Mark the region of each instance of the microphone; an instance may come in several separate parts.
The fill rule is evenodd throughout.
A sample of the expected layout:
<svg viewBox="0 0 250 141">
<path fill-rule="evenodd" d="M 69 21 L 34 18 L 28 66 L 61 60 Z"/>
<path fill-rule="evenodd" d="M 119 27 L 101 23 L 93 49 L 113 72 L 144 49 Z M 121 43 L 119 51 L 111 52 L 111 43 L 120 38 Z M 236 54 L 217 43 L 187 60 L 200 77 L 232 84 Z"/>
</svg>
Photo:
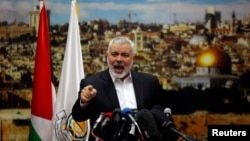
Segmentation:
<svg viewBox="0 0 250 141">
<path fill-rule="evenodd" d="M 122 121 L 122 114 L 120 109 L 114 109 L 112 113 L 113 117 L 112 115 L 112 119 L 116 127 L 116 129 L 120 129 L 120 128 Z"/>
<path fill-rule="evenodd" d="M 120 139 L 121 137 L 121 133 L 124 129 L 124 127 L 123 127 L 124 125 L 122 126 L 123 121 L 122 116 L 121 110 L 117 108 L 118 109 L 114 109 L 112 113 L 113 116 L 112 117 L 113 124 L 115 128 L 115 132 L 113 136 L 111 141 L 117 141 L 122 139 Z"/>
<path fill-rule="evenodd" d="M 169 116 L 172 114 L 171 109 L 167 107 L 167 108 L 164 109 L 164 113 L 166 114 L 171 114 Z M 168 116 L 169 115 L 167 115 L 167 116 Z"/>
<path fill-rule="evenodd" d="M 134 115 L 133 111 L 129 108 L 124 108 L 122 111 L 122 115 L 127 119 L 128 119 L 136 126 L 140 136 L 140 139 L 143 141 L 144 139 L 142 135 L 141 129 L 140 128 L 134 117 Z"/>
<path fill-rule="evenodd" d="M 169 120 L 173 117 L 169 118 L 160 110 L 159 109 L 157 106 L 155 109 L 154 107 L 151 111 L 152 114 L 155 120 L 158 121 L 158 122 L 164 130 L 168 130 L 168 129 L 175 133 L 176 134 L 180 136 L 187 141 L 193 141 L 193 139 L 188 137 L 184 135 L 176 129 L 174 123 L 171 121 Z M 169 138 L 168 136 L 167 138 Z M 174 136 L 173 138 L 175 138 Z"/>
<path fill-rule="evenodd" d="M 129 133 L 129 131 L 131 127 L 130 126 L 130 122 L 124 117 L 122 117 L 122 123 L 120 128 L 117 134 L 118 138 L 117 136 L 117 139 L 124 138 L 126 138 L 125 135 L 126 137 Z"/>
<path fill-rule="evenodd" d="M 145 138 L 145 141 L 161 141 L 162 139 L 161 140 L 161 135 L 158 129 L 157 124 L 153 116 L 150 111 L 146 109 L 143 109 L 136 113 L 136 114 L 135 118 L 138 124 L 141 129 L 141 131 L 142 131 Z"/>
<path fill-rule="evenodd" d="M 111 123 L 112 117 L 112 113 L 110 112 L 106 112 L 108 113 L 104 113 L 102 121 L 101 128 L 102 128 L 108 124 Z"/>
<path fill-rule="evenodd" d="M 159 105 L 155 105 L 152 109 L 152 110 L 155 109 L 161 111 L 163 111 L 163 108 Z"/>
<path fill-rule="evenodd" d="M 113 121 L 112 112 L 108 112 L 104 113 L 101 125 L 100 132 L 100 136 L 102 137 L 103 141 L 109 140 L 110 141 L 113 136 L 115 131 L 114 130 Z"/>
<path fill-rule="evenodd" d="M 95 123 L 91 131 L 91 135 L 97 140 L 103 141 L 103 139 L 101 135 L 102 135 L 100 130 L 101 128 L 100 127 L 102 123 L 104 116 L 104 112 L 101 112 L 99 115 L 99 116 L 95 122 Z"/>
<path fill-rule="evenodd" d="M 167 107 L 167 108 L 164 109 L 164 113 L 169 120 L 170 121 L 174 122 L 174 121 L 171 115 L 172 114 L 171 109 Z"/>
<path fill-rule="evenodd" d="M 124 108 L 122 111 L 122 116 L 130 120 L 133 124 L 138 125 L 136 122 L 135 118 L 134 120 L 134 115 L 133 111 L 129 108 Z"/>
<path fill-rule="evenodd" d="M 152 114 L 156 116 L 156 117 L 153 118 L 157 118 L 157 122 L 158 121 L 161 120 L 159 121 L 164 120 L 165 122 L 163 123 L 169 126 L 171 125 L 172 127 L 172 125 L 175 126 L 174 123 L 174 121 L 171 115 L 171 109 L 169 108 L 165 108 L 163 111 L 163 109 L 160 105 L 156 105 L 152 108 L 151 112 L 153 112 Z M 164 125 L 160 124 L 159 127 L 161 127 Z M 158 119 L 159 118 L 161 117 L 163 119 Z M 164 114 L 163 112 L 164 110 Z"/>
</svg>

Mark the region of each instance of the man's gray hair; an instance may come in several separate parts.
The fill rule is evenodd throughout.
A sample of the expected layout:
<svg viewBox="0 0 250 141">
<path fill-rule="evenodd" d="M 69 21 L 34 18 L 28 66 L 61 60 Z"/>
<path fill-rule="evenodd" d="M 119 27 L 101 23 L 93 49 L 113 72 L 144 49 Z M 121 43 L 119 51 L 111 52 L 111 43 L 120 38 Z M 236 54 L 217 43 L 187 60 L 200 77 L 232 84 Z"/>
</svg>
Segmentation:
<svg viewBox="0 0 250 141">
<path fill-rule="evenodd" d="M 109 43 L 107 52 L 108 51 L 109 53 L 110 49 L 110 48 L 113 43 L 117 43 L 122 44 L 129 43 L 132 50 L 132 54 L 134 55 L 135 53 L 135 49 L 134 42 L 133 42 L 127 37 L 122 37 L 121 36 L 113 38 Z"/>
</svg>

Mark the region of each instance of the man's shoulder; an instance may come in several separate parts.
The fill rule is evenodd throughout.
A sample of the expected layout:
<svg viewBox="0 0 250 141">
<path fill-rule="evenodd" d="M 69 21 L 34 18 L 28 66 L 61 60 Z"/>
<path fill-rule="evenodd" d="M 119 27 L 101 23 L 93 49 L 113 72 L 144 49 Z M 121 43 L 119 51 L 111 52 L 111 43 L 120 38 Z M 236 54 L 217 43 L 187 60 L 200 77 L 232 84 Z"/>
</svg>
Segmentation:
<svg viewBox="0 0 250 141">
<path fill-rule="evenodd" d="M 105 77 L 107 77 L 109 75 L 107 70 L 103 70 L 105 71 L 101 71 L 96 73 L 90 74 L 86 76 L 85 75 L 85 79 L 99 79 Z"/>
</svg>

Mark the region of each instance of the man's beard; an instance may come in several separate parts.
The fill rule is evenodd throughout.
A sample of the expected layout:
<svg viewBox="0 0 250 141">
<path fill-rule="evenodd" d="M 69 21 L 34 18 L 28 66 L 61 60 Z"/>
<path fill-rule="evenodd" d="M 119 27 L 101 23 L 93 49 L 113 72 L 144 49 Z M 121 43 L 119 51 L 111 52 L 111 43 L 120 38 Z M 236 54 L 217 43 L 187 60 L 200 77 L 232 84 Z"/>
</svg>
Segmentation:
<svg viewBox="0 0 250 141">
<path fill-rule="evenodd" d="M 127 77 L 133 64 L 133 62 L 131 62 L 131 64 L 127 67 L 126 67 L 122 64 L 118 64 L 116 63 L 113 65 L 111 65 L 108 61 L 108 66 L 112 75 L 116 78 L 121 79 L 125 77 L 126 75 Z M 121 65 L 125 68 L 124 69 L 122 73 L 116 73 L 114 69 L 114 68 L 116 65 L 120 65 L 121 67 Z"/>
</svg>

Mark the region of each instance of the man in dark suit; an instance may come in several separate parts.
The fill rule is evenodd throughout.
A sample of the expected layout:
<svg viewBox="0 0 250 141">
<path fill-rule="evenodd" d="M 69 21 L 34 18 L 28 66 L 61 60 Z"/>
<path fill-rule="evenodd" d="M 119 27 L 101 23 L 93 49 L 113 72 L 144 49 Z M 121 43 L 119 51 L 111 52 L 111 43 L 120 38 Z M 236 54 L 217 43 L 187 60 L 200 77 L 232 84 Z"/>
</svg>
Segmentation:
<svg viewBox="0 0 250 141">
<path fill-rule="evenodd" d="M 87 77 L 80 82 L 80 87 L 79 96 L 74 105 L 72 109 L 72 115 L 75 121 L 81 121 L 91 119 L 91 128 L 94 124 L 101 112 L 111 112 L 115 109 L 122 109 L 127 108 L 139 110 L 144 109 L 151 109 L 155 105 L 162 105 L 162 94 L 163 90 L 156 76 L 131 70 L 135 53 L 135 49 L 134 45 L 132 41 L 125 37 L 116 37 L 109 42 L 107 53 L 107 59 L 108 69 L 93 75 Z"/>
</svg>

